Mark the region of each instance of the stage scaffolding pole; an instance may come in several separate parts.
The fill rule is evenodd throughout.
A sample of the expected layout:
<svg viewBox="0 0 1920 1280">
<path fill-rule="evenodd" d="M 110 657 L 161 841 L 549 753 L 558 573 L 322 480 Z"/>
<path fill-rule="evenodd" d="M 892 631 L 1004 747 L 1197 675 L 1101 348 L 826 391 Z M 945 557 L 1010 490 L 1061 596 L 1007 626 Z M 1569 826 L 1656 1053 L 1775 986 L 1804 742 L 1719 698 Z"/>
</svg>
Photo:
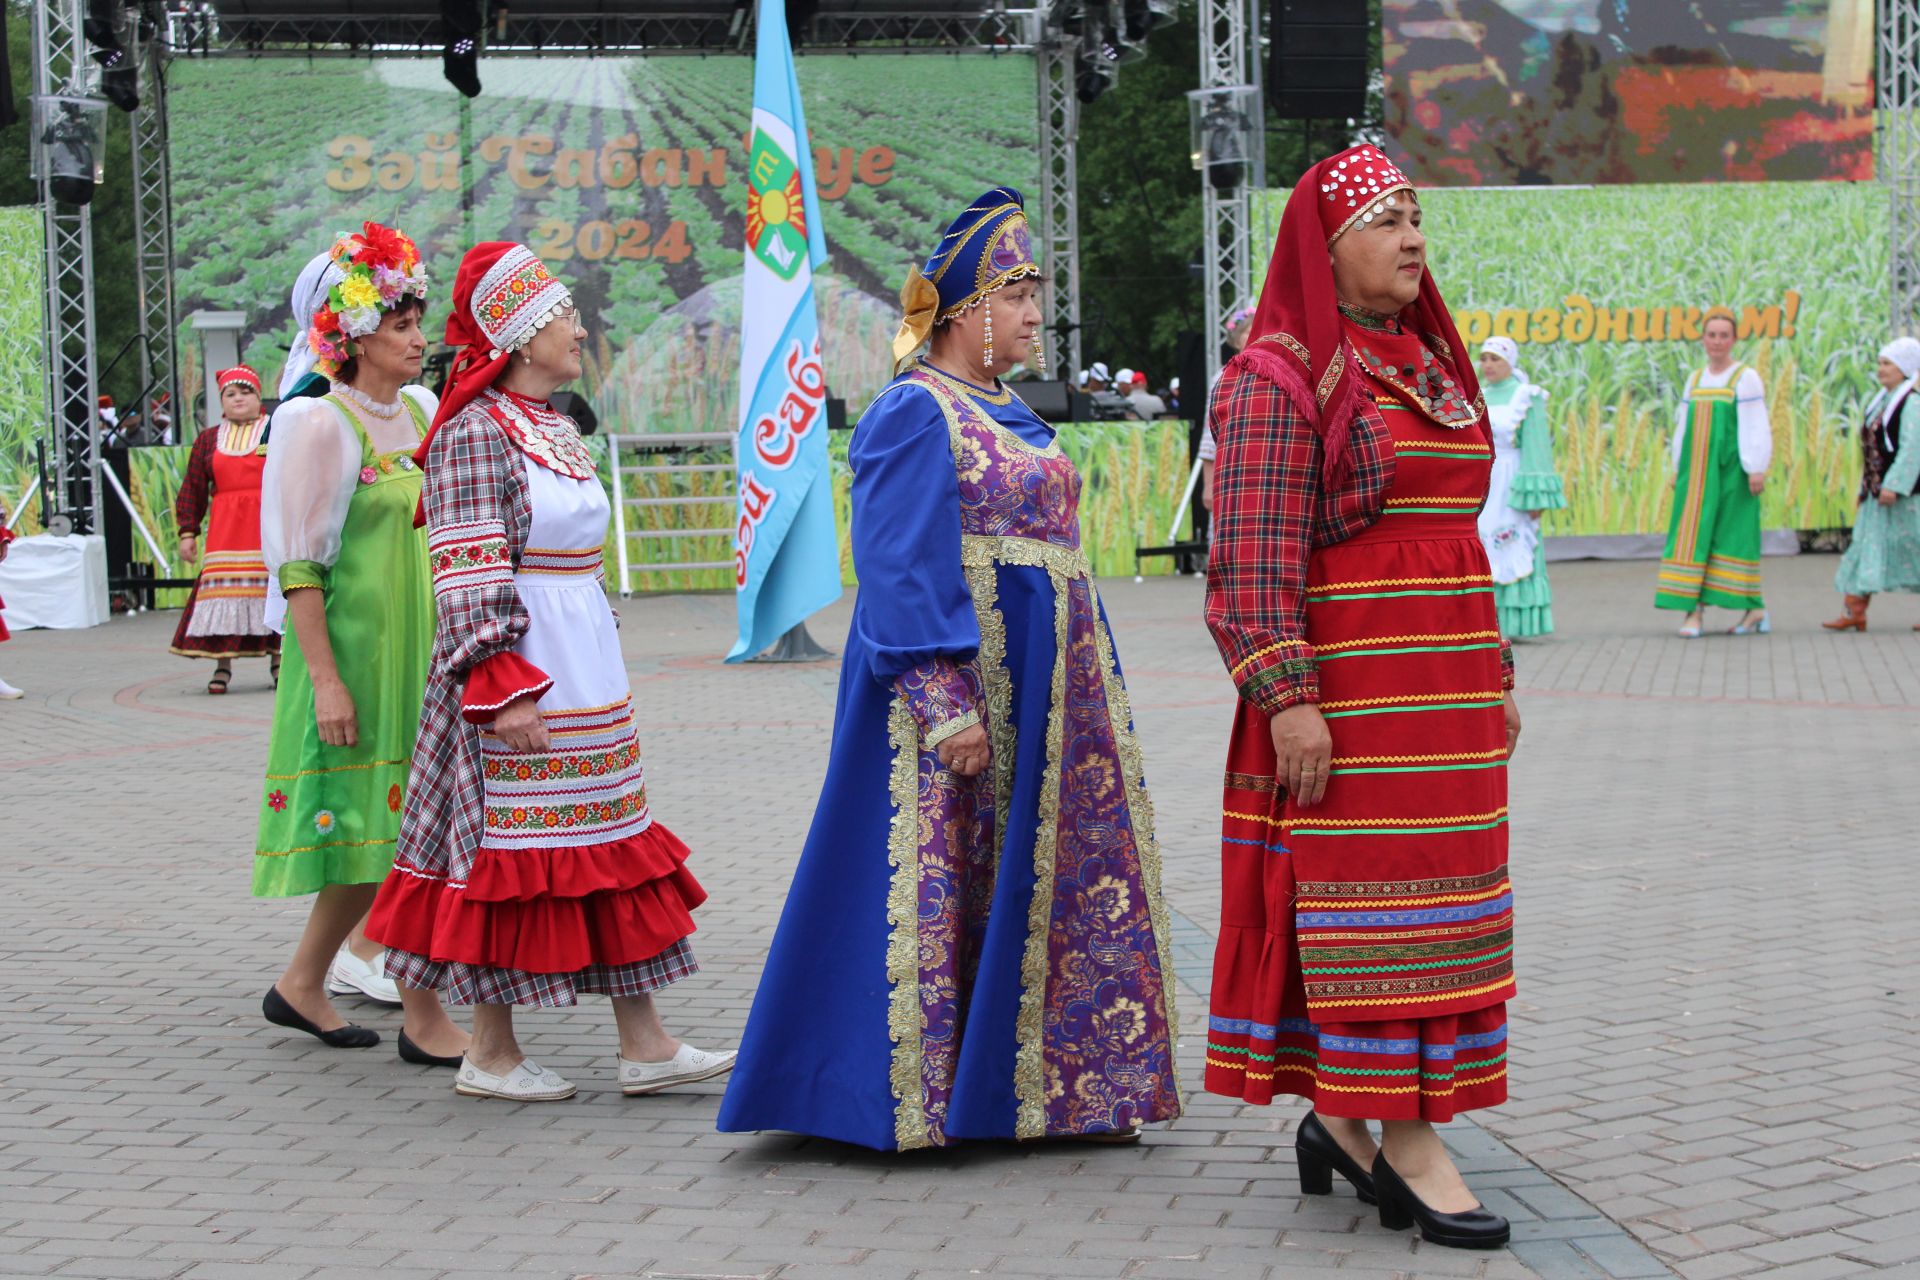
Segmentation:
<svg viewBox="0 0 1920 1280">
<path fill-rule="evenodd" d="M 1251 297 L 1252 190 L 1263 164 L 1257 151 L 1254 164 L 1241 168 L 1236 184 L 1226 190 L 1215 187 L 1211 171 L 1203 171 L 1203 232 L 1205 308 L 1205 356 L 1208 387 L 1220 369 L 1226 326 L 1233 311 Z M 1257 10 L 1246 0 L 1200 0 L 1200 90 L 1259 84 L 1255 63 L 1258 43 Z"/>
<path fill-rule="evenodd" d="M 50 448 L 55 491 L 43 494 L 43 513 L 61 512 L 73 520 L 73 532 L 92 532 L 100 501 L 98 396 L 90 207 L 64 204 L 54 198 L 50 171 L 39 182 L 46 261 L 43 327 L 46 357 L 45 432 Z M 95 87 L 82 31 L 81 0 L 36 0 L 32 13 L 32 85 L 34 94 L 90 95 Z"/>
<path fill-rule="evenodd" d="M 139 108 L 130 115 L 131 144 L 130 150 L 142 369 L 140 410 L 149 429 L 153 422 L 153 405 L 158 396 L 165 393 L 175 427 L 175 443 L 189 443 L 200 421 L 189 398 L 182 395 L 178 377 L 177 331 L 172 280 L 171 200 L 165 76 L 170 52 L 163 27 L 136 50 L 141 71 Z"/>
<path fill-rule="evenodd" d="M 1878 172 L 1887 189 L 1889 205 L 1890 317 L 1893 332 L 1912 335 L 1920 325 L 1920 0 L 1882 0 L 1878 45 L 1877 95 L 1878 99 Z"/>
<path fill-rule="evenodd" d="M 1078 40 L 1048 28 L 1044 15 L 1036 21 L 1037 68 L 1039 100 L 1041 187 L 1037 221 L 1047 282 L 1044 301 L 1048 316 L 1046 340 L 1052 375 L 1072 382 L 1082 366 L 1077 198 L 1078 191 L 1076 154 L 1080 106 L 1075 87 L 1075 56 Z"/>
</svg>

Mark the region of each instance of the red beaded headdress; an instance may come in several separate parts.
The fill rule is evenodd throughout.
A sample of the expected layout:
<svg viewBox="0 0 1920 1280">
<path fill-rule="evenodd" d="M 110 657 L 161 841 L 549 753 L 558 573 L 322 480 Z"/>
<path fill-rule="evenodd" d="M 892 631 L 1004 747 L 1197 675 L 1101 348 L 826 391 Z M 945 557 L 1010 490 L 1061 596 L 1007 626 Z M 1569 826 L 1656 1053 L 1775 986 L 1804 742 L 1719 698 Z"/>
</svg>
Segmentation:
<svg viewBox="0 0 1920 1280">
<path fill-rule="evenodd" d="M 243 364 L 219 371 L 215 374 L 217 390 L 223 391 L 230 385 L 238 384 L 248 386 L 258 394 L 261 389 L 261 379 L 257 372 Z"/>
</svg>

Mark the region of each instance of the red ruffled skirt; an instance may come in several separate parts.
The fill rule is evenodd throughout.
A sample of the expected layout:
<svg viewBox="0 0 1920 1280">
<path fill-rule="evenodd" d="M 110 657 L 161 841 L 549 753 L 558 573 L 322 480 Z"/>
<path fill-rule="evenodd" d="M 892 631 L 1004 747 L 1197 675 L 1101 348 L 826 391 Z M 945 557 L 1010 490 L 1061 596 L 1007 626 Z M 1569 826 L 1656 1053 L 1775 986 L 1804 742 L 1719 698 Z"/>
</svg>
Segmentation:
<svg viewBox="0 0 1920 1280">
<path fill-rule="evenodd" d="M 481 847 L 464 882 L 398 861 L 378 893 L 366 934 L 389 948 L 388 973 L 407 986 L 440 989 L 451 1003 L 571 1004 L 579 991 L 638 996 L 695 970 L 687 938 L 696 930 L 691 914 L 707 894 L 687 867 L 688 847 L 660 823 L 655 821 L 639 833 L 608 844 L 509 850 Z"/>
</svg>

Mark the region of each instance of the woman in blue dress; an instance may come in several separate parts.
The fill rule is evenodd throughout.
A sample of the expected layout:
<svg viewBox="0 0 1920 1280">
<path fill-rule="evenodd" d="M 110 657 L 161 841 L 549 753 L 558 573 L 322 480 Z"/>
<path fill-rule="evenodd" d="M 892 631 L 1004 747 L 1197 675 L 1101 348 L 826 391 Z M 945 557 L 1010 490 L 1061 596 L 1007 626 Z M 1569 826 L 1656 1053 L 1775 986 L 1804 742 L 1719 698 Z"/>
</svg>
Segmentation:
<svg viewBox="0 0 1920 1280">
<path fill-rule="evenodd" d="M 1136 1138 L 1139 1125 L 1175 1118 L 1181 1106 L 1173 1069 L 1173 976 L 1151 808 L 1114 647 L 1078 535 L 1079 476 L 1047 426 L 998 380 L 1018 362 L 1038 362 L 1039 280 L 1020 194 L 1005 186 L 986 193 L 956 219 L 901 294 L 907 315 L 893 348 L 903 370 L 863 413 L 852 442 L 854 562 L 861 582 L 843 662 L 828 773 L 718 1119 L 721 1131 L 784 1130 L 897 1151 L 970 1139 Z"/>
</svg>

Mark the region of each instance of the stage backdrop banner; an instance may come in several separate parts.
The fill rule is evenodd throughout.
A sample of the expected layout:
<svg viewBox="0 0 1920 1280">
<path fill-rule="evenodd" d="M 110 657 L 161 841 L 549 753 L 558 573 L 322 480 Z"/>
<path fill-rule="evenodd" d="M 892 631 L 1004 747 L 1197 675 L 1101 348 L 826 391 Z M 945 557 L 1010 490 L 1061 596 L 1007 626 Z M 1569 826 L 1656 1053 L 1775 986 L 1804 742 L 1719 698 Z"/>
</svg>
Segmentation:
<svg viewBox="0 0 1920 1280">
<path fill-rule="evenodd" d="M 1427 185 L 1517 185 L 1865 179 L 1873 175 L 1875 0 L 1383 0 L 1383 44 L 1388 151 Z"/>
<path fill-rule="evenodd" d="M 428 326 L 436 335 L 459 256 L 479 239 L 523 240 L 572 287 L 590 331 L 582 390 L 606 431 L 733 431 L 737 427 L 741 294 L 754 63 L 746 57 L 484 59 L 482 97 L 466 101 L 444 81 L 437 59 L 176 59 L 169 72 L 169 128 L 173 171 L 175 280 L 184 357 L 196 358 L 186 318 L 203 308 L 246 313 L 245 360 L 272 380 L 292 336 L 287 294 L 304 260 L 367 218 L 399 226 L 419 242 L 435 283 Z M 955 213 L 995 181 L 1032 189 L 1037 181 L 1036 74 L 1030 56 L 808 55 L 797 63 L 832 264 L 814 278 L 828 391 L 856 412 L 887 382 L 900 283 Z M 198 370 L 184 368 L 181 385 L 198 386 Z"/>
<path fill-rule="evenodd" d="M 0 506 L 4 506 L 19 534 L 40 533 L 37 514 L 40 504 L 37 497 L 26 513 L 13 510 L 34 479 L 35 443 L 42 435 L 45 417 L 45 366 L 42 345 L 45 255 L 41 212 L 33 207 L 0 208 Z"/>
<path fill-rule="evenodd" d="M 1702 313 L 1713 304 L 1730 307 L 1739 320 L 1735 356 L 1762 374 L 1775 437 L 1774 461 L 1762 507 L 1766 529 L 1850 528 L 1860 465 L 1856 428 L 1872 390 L 1877 351 L 1886 340 L 1887 196 L 1878 184 L 1762 184 L 1421 191 L 1432 268 L 1464 339 L 1474 345 L 1495 334 L 1515 340 L 1526 376 L 1549 391 L 1556 458 L 1570 506 L 1545 516 L 1548 536 L 1665 533 L 1671 492 L 1668 447 L 1685 378 L 1706 361 L 1699 342 Z M 1289 192 L 1261 194 L 1258 219 L 1269 245 Z"/>
</svg>

